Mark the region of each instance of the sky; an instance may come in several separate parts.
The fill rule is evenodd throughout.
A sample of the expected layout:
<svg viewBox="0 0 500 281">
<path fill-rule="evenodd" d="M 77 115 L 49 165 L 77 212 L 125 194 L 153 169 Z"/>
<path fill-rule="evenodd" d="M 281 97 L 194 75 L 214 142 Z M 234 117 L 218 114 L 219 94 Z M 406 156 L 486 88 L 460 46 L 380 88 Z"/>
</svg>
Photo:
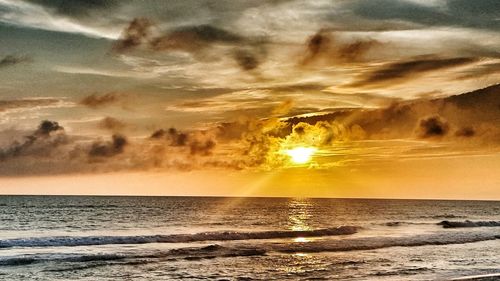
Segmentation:
<svg viewBox="0 0 500 281">
<path fill-rule="evenodd" d="M 257 0 L 253 1 L 73 0 L 0 0 L 0 194 L 192 195 L 201 196 L 286 196 L 388 198 L 500 199 L 500 2 L 495 0 Z"/>
</svg>

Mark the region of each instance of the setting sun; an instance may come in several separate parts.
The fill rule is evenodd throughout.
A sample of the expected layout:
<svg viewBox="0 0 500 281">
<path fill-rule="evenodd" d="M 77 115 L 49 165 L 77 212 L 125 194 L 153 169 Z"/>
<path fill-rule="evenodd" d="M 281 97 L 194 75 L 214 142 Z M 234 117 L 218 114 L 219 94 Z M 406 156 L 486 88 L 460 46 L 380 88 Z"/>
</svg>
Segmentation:
<svg viewBox="0 0 500 281">
<path fill-rule="evenodd" d="M 286 154 L 290 157 L 293 163 L 299 164 L 303 164 L 309 162 L 316 149 L 311 147 L 297 147 L 293 149 L 286 150 Z"/>
</svg>

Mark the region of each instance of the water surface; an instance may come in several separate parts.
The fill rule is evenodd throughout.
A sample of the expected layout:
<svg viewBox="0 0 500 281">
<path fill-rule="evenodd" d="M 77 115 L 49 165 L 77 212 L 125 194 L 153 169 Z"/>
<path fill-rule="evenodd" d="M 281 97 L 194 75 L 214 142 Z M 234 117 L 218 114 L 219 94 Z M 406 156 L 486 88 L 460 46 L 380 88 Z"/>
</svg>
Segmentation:
<svg viewBox="0 0 500 281">
<path fill-rule="evenodd" d="M 490 201 L 384 200 L 354 199 L 169 197 L 101 197 L 79 196 L 0 196 L 0 280 L 121 280 L 375 280 L 440 280 L 472 275 L 500 273 L 500 202 Z M 443 220 L 452 222 L 440 225 Z"/>
</svg>

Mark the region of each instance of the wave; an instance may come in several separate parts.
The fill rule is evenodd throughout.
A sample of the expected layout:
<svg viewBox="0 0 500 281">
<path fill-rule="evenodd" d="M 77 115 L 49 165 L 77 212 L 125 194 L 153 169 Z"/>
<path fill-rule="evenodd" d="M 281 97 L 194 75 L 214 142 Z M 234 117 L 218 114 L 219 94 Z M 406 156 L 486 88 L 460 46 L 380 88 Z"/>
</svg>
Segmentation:
<svg viewBox="0 0 500 281">
<path fill-rule="evenodd" d="M 443 226 L 443 228 L 456 228 L 475 227 L 499 227 L 500 225 L 500 221 L 472 221 L 468 220 L 462 221 L 445 221 L 441 221 L 441 222 L 437 224 Z"/>
<path fill-rule="evenodd" d="M 184 243 L 189 242 L 212 241 L 247 240 L 258 239 L 274 239 L 283 238 L 314 237 L 343 235 L 349 235 L 357 232 L 358 227 L 352 226 L 341 226 L 339 227 L 299 231 L 271 231 L 249 232 L 225 231 L 227 232 L 208 232 L 192 234 L 153 235 L 133 236 L 91 236 L 79 237 L 69 236 L 47 237 L 40 237 L 21 239 L 16 239 L 0 240 L 0 248 L 21 247 L 42 247 L 65 246 L 85 246 L 96 245 L 119 244 L 135 244 L 158 243 Z"/>
<path fill-rule="evenodd" d="M 287 253 L 306 252 L 312 253 L 317 252 L 336 252 L 345 251 L 368 250 L 378 249 L 392 247 L 410 247 L 434 245 L 440 245 L 463 244 L 500 239 L 500 233 L 484 232 L 456 232 L 451 233 L 423 234 L 414 236 L 398 237 L 377 237 L 355 238 L 350 238 L 338 240 L 331 240 L 311 241 L 303 243 L 277 243 L 265 245 L 264 249 L 267 251 L 274 251 Z"/>
<path fill-rule="evenodd" d="M 0 266 L 9 266 L 28 265 L 36 262 L 36 259 L 31 257 L 15 257 L 13 258 L 1 259 L 0 262 Z"/>
<path fill-rule="evenodd" d="M 265 255 L 266 251 L 260 248 L 240 246 L 238 247 L 227 247 L 215 244 L 211 245 L 198 247 L 188 247 L 155 252 L 143 254 L 128 253 L 116 254 L 74 254 L 56 255 L 44 254 L 9 257 L 0 259 L 0 266 L 23 266 L 36 263 L 47 262 L 67 263 L 72 264 L 76 263 L 81 264 L 86 264 L 88 265 L 75 267 L 70 265 L 68 268 L 72 268 L 87 269 L 101 264 L 120 263 L 137 264 L 151 262 L 157 259 L 177 260 L 181 259 L 188 260 L 193 260 L 210 259 L 220 257 L 231 257 L 248 256 Z M 65 271 L 65 267 L 56 269 L 50 271 Z"/>
<path fill-rule="evenodd" d="M 441 214 L 439 215 L 426 215 L 418 216 L 418 218 L 422 218 L 427 219 L 431 218 L 432 219 L 454 219 L 465 218 L 467 217 L 463 215 L 445 214 Z"/>
<path fill-rule="evenodd" d="M 435 223 L 429 222 L 418 222 L 400 221 L 391 221 L 389 222 L 384 223 L 381 225 L 392 227 L 400 226 L 405 225 L 432 225 Z"/>
<path fill-rule="evenodd" d="M 500 235 L 496 232 L 467 232 L 456 232 L 425 234 L 403 237 L 367 237 L 321 240 L 314 240 L 306 242 L 280 241 L 264 242 L 252 245 L 250 241 L 243 241 L 224 246 L 214 244 L 206 246 L 188 247 L 165 250 L 157 250 L 149 252 L 139 252 L 133 251 L 122 253 L 82 254 L 78 253 L 70 254 L 45 254 L 23 255 L 4 258 L 0 258 L 0 266 L 25 266 L 36 263 L 49 262 L 55 262 L 58 268 L 48 269 L 58 271 L 86 269 L 102 265 L 125 264 L 138 264 L 162 261 L 174 261 L 183 260 L 188 261 L 229 257 L 262 256 L 271 253 L 313 253 L 370 250 L 393 247 L 410 247 L 436 245 L 463 244 L 500 239 Z"/>
</svg>

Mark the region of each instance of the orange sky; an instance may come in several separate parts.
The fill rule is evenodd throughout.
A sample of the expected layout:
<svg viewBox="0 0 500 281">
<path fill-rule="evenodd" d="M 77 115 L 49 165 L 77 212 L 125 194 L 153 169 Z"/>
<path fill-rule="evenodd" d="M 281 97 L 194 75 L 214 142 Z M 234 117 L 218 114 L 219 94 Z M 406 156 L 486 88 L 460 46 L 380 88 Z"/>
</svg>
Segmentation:
<svg viewBox="0 0 500 281">
<path fill-rule="evenodd" d="M 108 195 L 166 195 L 181 196 L 185 195 L 204 196 L 269 196 L 371 198 L 403 198 L 500 200 L 500 177 L 497 172 L 500 168 L 500 155 L 493 156 L 422 160 L 383 164 L 378 167 L 364 167 L 354 170 L 343 167 L 327 171 L 299 168 L 277 169 L 273 171 L 258 172 L 242 171 L 223 171 L 219 170 L 145 173 L 117 173 L 93 175 L 73 175 L 15 178 L 0 178 L 0 193 L 5 194 L 35 194 Z"/>
</svg>

